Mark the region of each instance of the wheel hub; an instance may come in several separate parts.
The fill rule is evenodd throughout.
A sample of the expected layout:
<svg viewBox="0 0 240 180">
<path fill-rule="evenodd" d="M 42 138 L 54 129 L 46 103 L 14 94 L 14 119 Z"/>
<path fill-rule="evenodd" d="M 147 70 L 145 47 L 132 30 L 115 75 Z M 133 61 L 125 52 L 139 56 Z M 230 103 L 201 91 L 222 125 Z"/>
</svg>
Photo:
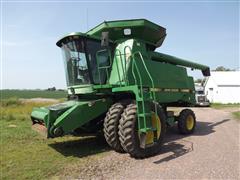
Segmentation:
<svg viewBox="0 0 240 180">
<path fill-rule="evenodd" d="M 189 115 L 187 118 L 186 123 L 187 129 L 190 130 L 194 127 L 194 119 L 192 115 Z"/>
<path fill-rule="evenodd" d="M 157 139 L 161 138 L 160 137 L 161 131 L 161 122 L 159 116 L 154 112 L 152 112 L 151 118 L 152 126 L 155 130 L 156 128 L 157 134 Z M 146 145 L 151 144 L 155 143 L 154 142 L 154 132 L 152 131 L 150 131 L 146 133 Z"/>
</svg>

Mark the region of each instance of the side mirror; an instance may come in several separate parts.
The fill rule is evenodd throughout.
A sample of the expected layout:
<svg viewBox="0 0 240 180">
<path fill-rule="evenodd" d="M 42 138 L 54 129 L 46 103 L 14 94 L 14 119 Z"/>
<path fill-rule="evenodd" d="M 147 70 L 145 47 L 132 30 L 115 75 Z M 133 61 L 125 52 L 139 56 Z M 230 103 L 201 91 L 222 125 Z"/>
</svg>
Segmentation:
<svg viewBox="0 0 240 180">
<path fill-rule="evenodd" d="M 109 32 L 102 32 L 101 39 L 101 46 L 105 47 L 109 45 Z"/>
</svg>

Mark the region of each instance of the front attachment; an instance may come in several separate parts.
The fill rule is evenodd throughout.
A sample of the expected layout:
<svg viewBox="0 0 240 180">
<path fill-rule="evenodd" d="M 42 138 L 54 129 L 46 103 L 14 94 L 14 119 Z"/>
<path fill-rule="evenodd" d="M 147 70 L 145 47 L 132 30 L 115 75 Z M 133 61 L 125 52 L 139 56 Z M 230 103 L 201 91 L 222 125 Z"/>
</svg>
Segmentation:
<svg viewBox="0 0 240 180">
<path fill-rule="evenodd" d="M 63 113 L 70 108 L 75 105 L 75 101 L 68 101 L 66 102 L 53 105 L 47 107 L 33 108 L 31 115 L 32 125 L 33 130 L 34 130 L 47 137 L 51 137 L 50 133 L 50 129 L 52 125 L 57 118 L 59 116 Z"/>
<path fill-rule="evenodd" d="M 48 107 L 34 108 L 31 114 L 31 118 L 33 123 L 34 129 L 38 131 L 40 130 L 41 134 L 45 131 L 48 138 L 52 138 L 62 136 L 70 133 L 74 130 L 80 127 L 90 121 L 105 113 L 111 105 L 112 101 L 108 99 L 103 98 L 95 100 L 87 101 L 67 101 L 67 102 L 54 105 Z"/>
</svg>

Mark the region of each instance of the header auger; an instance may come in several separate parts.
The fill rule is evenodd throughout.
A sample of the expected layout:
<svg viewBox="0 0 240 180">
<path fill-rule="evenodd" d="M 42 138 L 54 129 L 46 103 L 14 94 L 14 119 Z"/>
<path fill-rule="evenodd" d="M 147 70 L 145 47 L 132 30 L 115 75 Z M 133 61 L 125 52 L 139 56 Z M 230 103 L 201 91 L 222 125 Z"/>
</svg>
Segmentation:
<svg viewBox="0 0 240 180">
<path fill-rule="evenodd" d="M 74 133 L 96 133 L 102 130 L 108 144 L 115 150 L 119 152 L 127 152 L 133 157 L 138 158 L 142 158 L 150 156 L 158 152 L 162 143 L 167 126 L 171 126 L 178 122 L 179 131 L 184 134 L 190 134 L 195 130 L 196 120 L 193 110 L 187 109 L 182 110 L 179 116 L 175 116 L 173 112 L 166 109 L 171 106 L 180 107 L 192 106 L 196 103 L 193 78 L 187 75 L 186 67 L 202 70 L 204 76 L 210 76 L 209 67 L 206 66 L 154 51 L 156 48 L 161 46 L 166 36 L 166 29 L 142 18 L 135 20 L 125 20 L 104 22 L 86 33 L 72 33 L 65 36 L 56 43 L 62 49 L 65 69 L 68 93 L 68 101 L 47 107 L 34 108 L 31 115 L 32 121 L 34 125 L 40 125 L 45 127 L 48 139 Z"/>
</svg>

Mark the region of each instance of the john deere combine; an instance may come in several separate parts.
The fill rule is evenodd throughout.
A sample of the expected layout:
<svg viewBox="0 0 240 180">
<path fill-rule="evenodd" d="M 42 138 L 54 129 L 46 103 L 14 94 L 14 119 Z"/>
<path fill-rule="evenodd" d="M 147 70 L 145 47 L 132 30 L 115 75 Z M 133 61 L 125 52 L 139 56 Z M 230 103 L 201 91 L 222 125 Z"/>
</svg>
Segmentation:
<svg viewBox="0 0 240 180">
<path fill-rule="evenodd" d="M 204 76 L 210 76 L 209 67 L 165 54 L 153 51 L 157 48 L 161 46 L 166 36 L 166 29 L 147 20 L 141 19 L 135 20 L 107 21 L 97 26 L 86 33 L 72 33 L 65 36 L 57 42 L 57 46 L 61 48 L 63 55 L 66 77 L 68 93 L 68 101 L 47 107 L 34 108 L 31 114 L 33 125 L 37 125 L 46 129 L 47 137 L 52 138 L 74 133 L 95 133 L 103 130 L 106 141 L 112 148 L 118 152 L 128 152 L 132 157 L 139 158 L 150 156 L 158 152 L 162 143 L 167 126 L 171 126 L 177 123 L 180 132 L 184 134 L 190 134 L 195 130 L 196 120 L 193 110 L 183 109 L 177 117 L 173 112 L 167 110 L 167 108 L 172 106 L 179 107 L 195 106 L 195 92 L 193 78 L 187 75 L 186 67 L 201 70 Z"/>
</svg>

